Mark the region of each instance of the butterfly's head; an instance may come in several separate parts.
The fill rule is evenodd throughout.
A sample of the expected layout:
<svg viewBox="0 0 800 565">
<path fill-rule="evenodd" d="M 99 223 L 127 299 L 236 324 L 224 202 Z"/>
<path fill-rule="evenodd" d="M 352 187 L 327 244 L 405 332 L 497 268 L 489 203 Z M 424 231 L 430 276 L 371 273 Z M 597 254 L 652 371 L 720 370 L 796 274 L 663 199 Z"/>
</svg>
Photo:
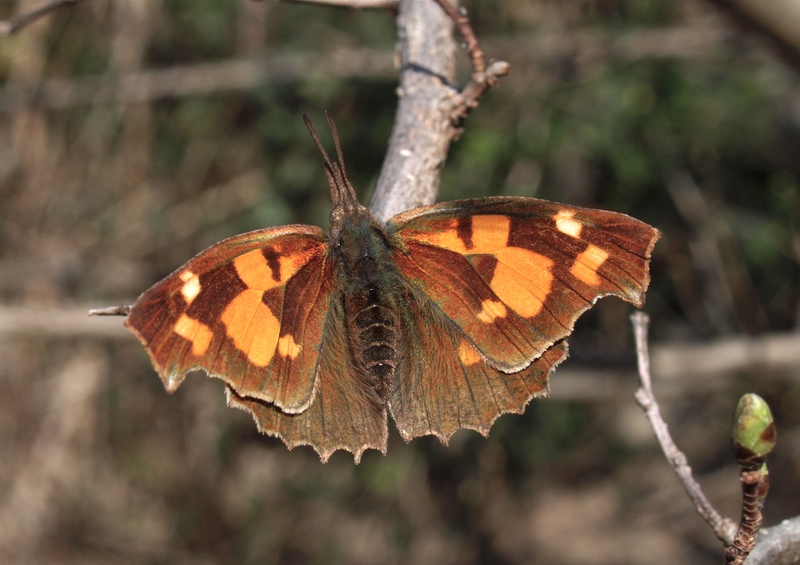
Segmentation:
<svg viewBox="0 0 800 565">
<path fill-rule="evenodd" d="M 340 199 L 336 202 L 330 215 L 331 228 L 329 233 L 331 244 L 335 247 L 349 247 L 353 244 L 349 240 L 367 232 L 380 229 L 379 225 L 367 208 L 361 204 L 353 198 Z"/>
<path fill-rule="evenodd" d="M 342 232 L 348 231 L 346 226 L 367 225 L 375 223 L 369 210 L 360 203 L 353 187 L 346 175 L 344 168 L 339 161 L 335 163 L 326 163 L 326 172 L 329 184 L 333 206 L 330 216 L 331 229 L 330 233 L 334 245 L 340 245 L 338 241 L 341 237 Z"/>
<path fill-rule="evenodd" d="M 354 224 L 365 225 L 375 223 L 369 211 L 359 203 L 354 189 L 347 176 L 339 137 L 332 117 L 326 111 L 326 115 L 336 149 L 336 161 L 332 160 L 323 146 L 307 114 L 303 116 L 306 125 L 324 160 L 326 176 L 329 184 L 333 208 L 330 216 L 332 245 L 341 246 L 341 235 L 348 220 Z"/>
<path fill-rule="evenodd" d="M 346 274 L 347 280 L 374 281 L 381 265 L 386 266 L 389 262 L 388 256 L 389 248 L 385 232 L 364 207 L 360 207 L 364 214 L 353 214 L 347 213 L 340 217 L 338 221 L 333 223 L 329 233 L 330 251 L 335 260 L 336 265 Z M 337 215 L 335 210 L 332 216 Z"/>
</svg>

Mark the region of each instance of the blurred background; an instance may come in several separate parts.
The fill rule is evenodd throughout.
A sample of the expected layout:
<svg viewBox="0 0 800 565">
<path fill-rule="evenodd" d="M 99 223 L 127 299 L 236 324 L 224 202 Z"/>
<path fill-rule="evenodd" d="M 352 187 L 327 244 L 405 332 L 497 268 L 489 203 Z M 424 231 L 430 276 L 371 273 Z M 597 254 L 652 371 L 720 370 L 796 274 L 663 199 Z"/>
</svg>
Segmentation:
<svg viewBox="0 0 800 565">
<path fill-rule="evenodd" d="M 290 222 L 328 226 L 329 198 L 320 158 L 300 118 L 307 111 L 319 124 L 326 109 L 337 119 L 350 176 L 366 202 L 380 167 L 396 109 L 393 13 L 244 0 L 83 0 L 0 42 L 0 562 L 18 563 L 620 564 L 719 563 L 722 547 L 682 493 L 633 397 L 636 381 L 629 304 L 606 299 L 580 320 L 570 342 L 571 358 L 553 375 L 552 399 L 533 401 L 523 416 L 502 416 L 487 440 L 470 431 L 458 432 L 447 448 L 431 437 L 406 445 L 392 428 L 388 455 L 368 451 L 358 466 L 342 451 L 323 464 L 309 447 L 289 452 L 279 440 L 260 436 L 248 414 L 225 407 L 222 383 L 194 375 L 173 396 L 165 393 L 142 348 L 118 318 L 86 318 L 88 308 L 132 303 L 141 292 L 205 247 L 243 231 Z M 800 335 L 796 332 L 800 307 L 800 82 L 790 51 L 778 51 L 703 0 L 467 1 L 477 35 L 489 57 L 509 61 L 512 71 L 470 117 L 443 170 L 441 199 L 499 194 L 527 195 L 626 212 L 658 227 L 664 234 L 655 251 L 648 299 L 656 390 L 671 430 L 718 510 L 739 520 L 739 478 L 729 445 L 732 412 L 742 392 L 756 392 L 772 403 L 780 440 L 770 463 L 773 489 L 764 512 L 768 526 L 800 512 Z M 1 0 L 0 21 L 36 7 L 40 0 Z M 461 56 L 462 80 L 470 70 Z"/>
</svg>

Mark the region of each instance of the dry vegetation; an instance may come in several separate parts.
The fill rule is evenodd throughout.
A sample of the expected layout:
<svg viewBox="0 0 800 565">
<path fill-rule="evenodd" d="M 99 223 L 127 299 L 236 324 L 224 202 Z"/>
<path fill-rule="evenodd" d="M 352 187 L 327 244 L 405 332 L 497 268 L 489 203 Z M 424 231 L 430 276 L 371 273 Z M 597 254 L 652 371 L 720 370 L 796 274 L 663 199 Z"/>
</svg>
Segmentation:
<svg viewBox="0 0 800 565">
<path fill-rule="evenodd" d="M 337 119 L 353 184 L 367 191 L 377 175 L 396 106 L 392 14 L 244 0 L 84 0 L 0 42 L 0 561 L 11 563 L 546 563 L 550 564 L 719 563 L 722 548 L 683 496 L 632 397 L 636 385 L 627 305 L 609 299 L 581 321 L 571 342 L 572 358 L 554 375 L 552 400 L 534 402 L 523 416 L 501 417 L 488 440 L 461 431 L 446 448 L 430 437 L 405 446 L 393 430 L 387 457 L 369 452 L 357 468 L 343 452 L 323 466 L 310 449 L 286 450 L 278 440 L 258 436 L 248 415 L 225 408 L 221 383 L 194 377 L 173 396 L 166 395 L 136 338 L 122 331 L 120 319 L 85 319 L 86 308 L 131 302 L 145 288 L 214 241 L 252 228 L 295 222 L 326 225 L 329 205 L 322 167 L 299 115 L 330 109 Z M 728 441 L 731 415 L 741 392 L 756 391 L 772 404 L 779 431 L 766 524 L 800 513 L 800 338 L 796 332 L 800 303 L 800 159 L 800 86 L 796 75 L 758 41 L 740 34 L 702 2 L 568 1 L 468 2 L 487 54 L 511 62 L 512 74 L 483 100 L 443 170 L 442 198 L 504 194 L 535 195 L 629 212 L 665 232 L 656 250 L 647 309 L 653 320 L 654 378 L 667 420 L 713 502 L 728 516 L 739 515 L 739 485 Z M 0 3 L 0 20 L 37 5 L 37 0 Z"/>
</svg>

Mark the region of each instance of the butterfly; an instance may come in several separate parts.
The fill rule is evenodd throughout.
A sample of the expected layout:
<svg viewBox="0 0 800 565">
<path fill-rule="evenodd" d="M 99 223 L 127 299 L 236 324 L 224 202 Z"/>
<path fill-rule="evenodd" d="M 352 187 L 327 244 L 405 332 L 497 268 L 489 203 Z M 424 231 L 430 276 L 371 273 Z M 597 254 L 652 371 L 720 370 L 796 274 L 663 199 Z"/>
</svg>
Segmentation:
<svg viewBox="0 0 800 565">
<path fill-rule="evenodd" d="M 522 197 L 492 197 L 452 201 L 410 209 L 380 224 L 358 200 L 344 168 L 341 148 L 332 118 L 327 117 L 338 155 L 334 163 L 327 154 L 307 116 L 303 117 L 323 157 L 333 204 L 328 232 L 307 224 L 272 227 L 232 237 L 206 249 L 141 295 L 131 308 L 125 324 L 144 345 L 168 392 L 176 390 L 190 370 L 200 369 L 225 382 L 228 405 L 251 412 L 261 433 L 279 437 L 290 448 L 309 444 L 325 462 L 337 450 L 351 451 L 357 464 L 366 449 L 386 452 L 390 414 L 404 440 L 434 434 L 445 444 L 455 431 L 465 428 L 487 435 L 494 421 L 504 413 L 521 413 L 533 397 L 548 395 L 550 373 L 567 355 L 566 340 L 579 316 L 603 296 L 614 295 L 641 307 L 649 281 L 649 257 L 659 234 L 655 228 L 623 214 Z"/>
</svg>

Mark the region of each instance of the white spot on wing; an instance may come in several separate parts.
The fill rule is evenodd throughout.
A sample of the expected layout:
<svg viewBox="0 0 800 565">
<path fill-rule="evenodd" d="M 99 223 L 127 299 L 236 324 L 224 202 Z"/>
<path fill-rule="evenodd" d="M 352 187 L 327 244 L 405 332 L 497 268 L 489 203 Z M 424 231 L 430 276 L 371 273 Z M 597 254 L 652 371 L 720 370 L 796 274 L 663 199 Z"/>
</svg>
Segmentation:
<svg viewBox="0 0 800 565">
<path fill-rule="evenodd" d="M 567 210 L 560 210 L 554 217 L 557 229 L 563 233 L 577 239 L 580 238 L 582 228 L 582 224 L 576 220 L 573 219 L 575 212 Z"/>
<path fill-rule="evenodd" d="M 192 303 L 195 298 L 199 295 L 201 288 L 199 277 L 190 270 L 187 270 L 182 272 L 179 276 L 184 283 L 181 289 L 181 292 L 188 305 Z"/>
</svg>

